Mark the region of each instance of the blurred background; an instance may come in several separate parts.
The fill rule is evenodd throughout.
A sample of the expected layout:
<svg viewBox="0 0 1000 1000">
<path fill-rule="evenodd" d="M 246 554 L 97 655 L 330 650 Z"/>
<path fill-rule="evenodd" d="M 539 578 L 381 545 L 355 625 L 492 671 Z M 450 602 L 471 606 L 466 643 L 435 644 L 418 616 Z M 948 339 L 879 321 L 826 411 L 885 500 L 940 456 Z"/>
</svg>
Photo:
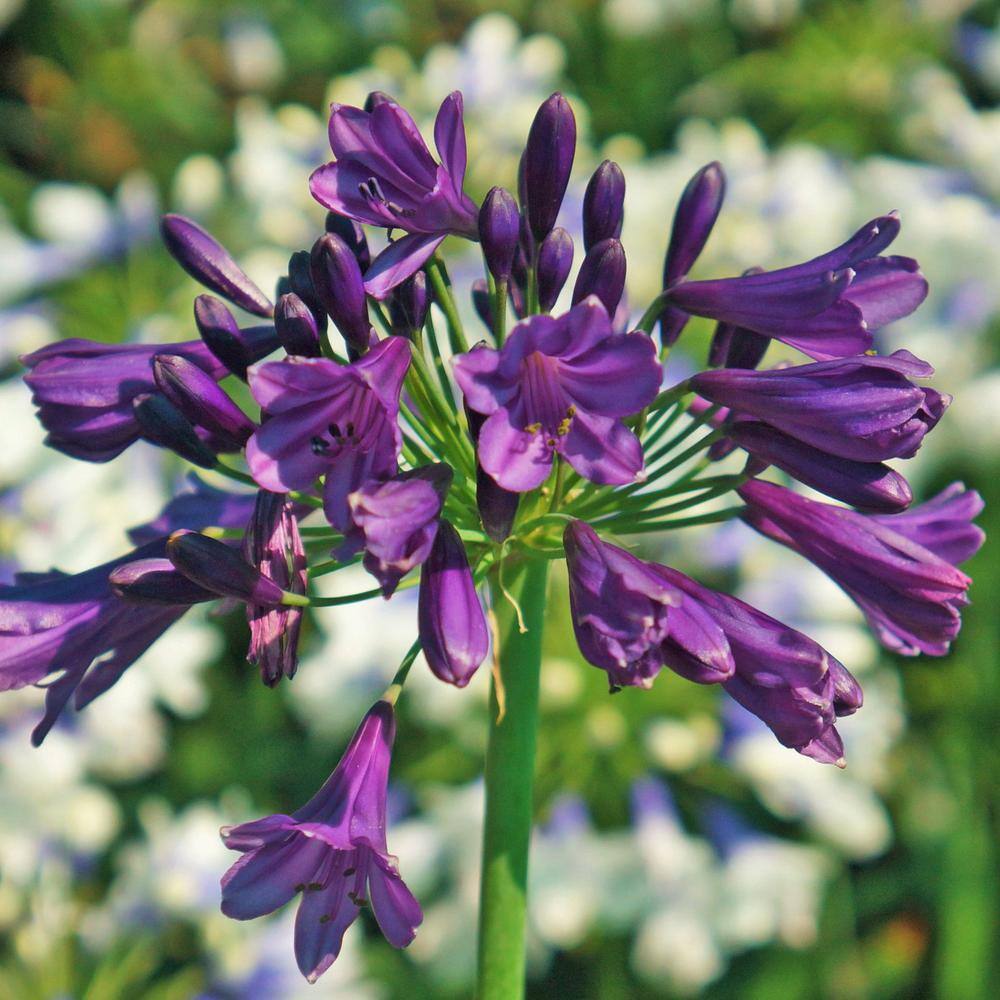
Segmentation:
<svg viewBox="0 0 1000 1000">
<path fill-rule="evenodd" d="M 534 108 L 557 87 L 571 95 L 582 135 L 566 223 L 575 226 L 586 176 L 606 155 L 620 161 L 628 179 L 625 234 L 631 300 L 639 312 L 656 291 L 674 203 L 690 173 L 712 158 L 725 163 L 730 195 L 698 273 L 734 273 L 750 265 L 779 266 L 825 251 L 870 217 L 896 207 L 904 219 L 898 252 L 919 258 L 933 290 L 921 312 L 881 335 L 880 350 L 906 346 L 938 368 L 934 385 L 957 396 L 949 415 L 907 470 L 922 498 L 960 477 L 985 495 L 984 528 L 1000 531 L 1000 8 L 968 0 L 437 0 L 0 0 L 0 579 L 21 568 L 80 570 L 123 552 L 126 528 L 153 517 L 183 476 L 169 456 L 141 443 L 109 466 L 85 465 L 44 450 L 16 357 L 61 337 L 162 341 L 191 339 L 193 287 L 156 239 L 158 213 L 178 210 L 206 224 L 265 289 L 323 226 L 304 181 L 327 156 L 324 110 L 331 99 L 360 104 L 371 88 L 391 91 L 425 126 L 448 90 L 465 92 L 472 196 L 512 179 Z M 565 579 L 555 575 L 544 678 L 530 935 L 533 998 L 991 998 L 1000 994 L 998 899 L 998 564 L 989 547 L 965 568 L 976 579 L 963 631 L 949 660 L 904 661 L 879 651 L 850 602 L 810 567 L 734 524 L 665 540 L 648 551 L 812 634 L 862 679 L 866 708 L 842 725 L 850 765 L 843 773 L 798 757 L 713 693 L 662 674 L 653 690 L 608 697 L 604 675 L 581 661 L 565 618 Z M 295 681 L 270 692 L 245 663 L 245 623 L 192 612 L 91 708 L 60 723 L 39 751 L 27 743 L 42 692 L 15 692 L 0 698 L 0 999 L 466 998 L 472 981 L 486 678 L 457 693 L 415 669 L 404 702 L 394 762 L 390 845 L 427 915 L 413 946 L 399 954 L 359 922 L 332 970 L 313 988 L 293 968 L 290 912 L 242 926 L 218 913 L 218 878 L 232 860 L 216 833 L 221 825 L 301 805 L 329 773 L 362 712 L 382 689 L 412 637 L 416 607 L 403 596 L 360 614 L 332 609 L 306 624 L 303 661 Z M 693 326 L 675 370 L 701 363 L 708 328 Z M 452 268 L 457 284 L 474 276 L 474 255 Z"/>
</svg>

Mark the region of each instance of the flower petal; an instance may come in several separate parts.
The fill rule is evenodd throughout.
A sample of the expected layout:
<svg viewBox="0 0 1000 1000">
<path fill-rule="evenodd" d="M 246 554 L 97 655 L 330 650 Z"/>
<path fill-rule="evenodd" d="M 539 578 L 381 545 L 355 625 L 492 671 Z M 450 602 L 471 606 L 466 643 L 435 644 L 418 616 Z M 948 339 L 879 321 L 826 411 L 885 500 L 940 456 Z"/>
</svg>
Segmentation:
<svg viewBox="0 0 1000 1000">
<path fill-rule="evenodd" d="M 376 299 L 384 299 L 391 290 L 417 272 L 433 255 L 444 239 L 444 235 L 417 233 L 410 233 L 392 243 L 375 258 L 365 275 L 365 290 Z"/>
<path fill-rule="evenodd" d="M 569 463 L 576 472 L 592 482 L 607 485 L 621 485 L 634 482 L 642 471 L 644 465 L 642 448 L 636 435 L 617 419 L 595 415 L 579 410 L 574 417 L 564 441 L 562 452 Z"/>
<path fill-rule="evenodd" d="M 481 430 L 478 448 L 478 456 L 483 469 L 503 488 L 517 492 L 527 492 L 543 484 L 551 469 L 554 453 L 545 445 L 541 434 L 531 433 L 512 425 L 507 409 L 499 409 L 488 417 Z"/>
</svg>

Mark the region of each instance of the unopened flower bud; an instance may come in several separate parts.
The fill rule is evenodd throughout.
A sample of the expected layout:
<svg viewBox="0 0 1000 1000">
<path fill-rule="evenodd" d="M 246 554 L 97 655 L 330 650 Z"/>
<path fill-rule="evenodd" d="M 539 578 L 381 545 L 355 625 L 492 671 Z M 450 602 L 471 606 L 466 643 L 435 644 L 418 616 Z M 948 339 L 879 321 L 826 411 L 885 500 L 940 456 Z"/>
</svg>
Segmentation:
<svg viewBox="0 0 1000 1000">
<path fill-rule="evenodd" d="M 327 232 L 340 237 L 348 246 L 354 254 L 362 271 L 367 271 L 371 264 L 371 254 L 364 229 L 360 224 L 351 219 L 333 212 L 328 212 L 325 221 L 325 228 Z"/>
<path fill-rule="evenodd" d="M 327 313 L 313 283 L 310 251 L 300 250 L 292 254 L 289 260 L 287 281 L 288 287 L 285 291 L 293 293 L 306 305 L 313 315 L 317 331 L 321 334 L 325 333 L 327 328 Z"/>
<path fill-rule="evenodd" d="M 488 269 L 498 282 L 509 280 L 518 245 L 520 228 L 520 215 L 514 197 L 502 187 L 493 187 L 486 196 L 479 213 L 479 229 L 480 241 Z"/>
<path fill-rule="evenodd" d="M 599 242 L 588 252 L 580 269 L 573 291 L 572 304 L 576 305 L 589 295 L 595 295 L 602 303 L 610 316 L 614 316 L 623 293 L 626 275 L 626 261 L 624 249 L 620 241 L 614 237 Z"/>
<path fill-rule="evenodd" d="M 390 294 L 388 301 L 390 321 L 393 334 L 412 338 L 417 331 L 423 328 L 430 302 L 426 274 L 422 271 L 418 271 L 413 276 L 394 288 Z"/>
<path fill-rule="evenodd" d="M 189 605 L 217 599 L 218 594 L 205 589 L 177 570 L 167 558 L 148 558 L 129 562 L 115 568 L 108 578 L 113 593 L 125 600 L 137 603 L 171 605 Z"/>
<path fill-rule="evenodd" d="M 611 160 L 605 160 L 596 170 L 588 183 L 583 202 L 583 235 L 585 252 L 589 252 L 596 244 L 606 239 L 621 237 L 624 213 L 625 178 L 620 166 Z"/>
<path fill-rule="evenodd" d="M 418 602 L 418 624 L 424 655 L 433 673 L 440 679 L 457 687 L 465 687 L 488 653 L 489 645 L 489 631 L 462 542 L 457 532 L 448 521 L 441 520 L 429 558 L 423 565 Z"/>
<path fill-rule="evenodd" d="M 211 433 L 222 450 L 240 451 L 252 433 L 256 430 L 256 426 L 205 371 L 194 363 L 179 355 L 161 354 L 153 359 L 154 379 L 161 392 L 192 424 Z"/>
<path fill-rule="evenodd" d="M 229 310 L 222 302 L 210 295 L 201 295 L 196 298 L 194 304 L 194 314 L 196 325 L 203 341 L 212 353 L 233 375 L 245 381 L 247 368 L 255 362 L 265 357 L 278 347 L 279 343 L 274 327 L 264 326 L 241 329 Z"/>
<path fill-rule="evenodd" d="M 385 104 L 393 104 L 397 102 L 388 94 L 382 91 L 376 90 L 369 93 L 366 98 L 363 106 L 363 110 L 370 114 L 379 106 Z"/>
<path fill-rule="evenodd" d="M 216 457 L 209 447 L 200 439 L 190 421 L 170 402 L 162 394 L 144 394 L 137 395 L 133 401 L 133 413 L 145 440 L 172 451 L 192 463 L 205 468 L 213 468 L 216 463 Z"/>
<path fill-rule="evenodd" d="M 555 93 L 540 106 L 530 129 L 524 155 L 524 179 L 525 207 L 533 236 L 539 243 L 550 233 L 556 221 L 568 183 L 575 153 L 576 135 L 576 121 L 569 103 L 561 93 Z"/>
<path fill-rule="evenodd" d="M 179 215 L 169 214 L 163 216 L 160 227 L 163 240 L 168 251 L 186 272 L 197 281 L 246 311 L 264 317 L 269 317 L 274 309 L 271 302 L 236 263 L 226 250 L 208 233 L 191 220 Z"/>
<path fill-rule="evenodd" d="M 238 551 L 226 543 L 197 532 L 182 530 L 171 535 L 167 543 L 167 556 L 175 568 L 197 584 L 213 593 L 257 604 L 278 605 L 282 603 L 284 592 L 279 586 L 246 561 Z"/>
<path fill-rule="evenodd" d="M 551 231 L 539 247 L 537 263 L 537 275 L 538 295 L 540 308 L 546 312 L 553 308 L 571 270 L 573 258 L 573 239 L 565 229 L 557 228 Z"/>
<path fill-rule="evenodd" d="M 360 354 L 369 348 L 371 333 L 371 326 L 362 274 L 356 258 L 347 244 L 338 236 L 329 233 L 317 241 L 311 252 L 311 274 L 317 295 L 336 326 L 350 346 Z"/>
<path fill-rule="evenodd" d="M 288 354 L 305 357 L 317 357 L 322 355 L 320 335 L 313 312 L 299 296 L 292 291 L 280 297 L 275 308 L 275 329 L 282 346 Z"/>
</svg>

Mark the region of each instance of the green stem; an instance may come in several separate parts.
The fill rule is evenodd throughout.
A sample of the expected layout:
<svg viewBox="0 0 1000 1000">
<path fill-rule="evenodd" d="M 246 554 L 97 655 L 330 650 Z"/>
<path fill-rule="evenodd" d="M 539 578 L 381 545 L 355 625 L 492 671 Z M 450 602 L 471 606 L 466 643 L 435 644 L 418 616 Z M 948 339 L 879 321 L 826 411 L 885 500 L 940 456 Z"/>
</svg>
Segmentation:
<svg viewBox="0 0 1000 1000">
<path fill-rule="evenodd" d="M 469 348 L 444 265 L 436 255 L 425 269 L 433 290 L 435 300 L 444 313 L 447 325 L 450 349 L 453 355 L 467 352 Z"/>
<path fill-rule="evenodd" d="M 480 906 L 477 1000 L 520 1000 L 524 995 L 528 852 L 532 823 L 532 793 L 538 713 L 539 678 L 547 577 L 547 561 L 538 560 L 507 567 L 502 587 L 497 573 L 490 576 L 490 590 L 497 621 L 497 658 L 502 685 L 505 712 L 500 719 L 496 681 L 491 685 L 489 738 L 485 771 L 485 814 Z M 518 603 L 526 632 L 520 631 L 519 614 L 511 602 Z"/>
<path fill-rule="evenodd" d="M 641 330 L 649 334 L 657 320 L 665 308 L 666 296 L 666 292 L 661 292 L 652 302 L 643 315 L 637 324 L 636 329 Z"/>
</svg>

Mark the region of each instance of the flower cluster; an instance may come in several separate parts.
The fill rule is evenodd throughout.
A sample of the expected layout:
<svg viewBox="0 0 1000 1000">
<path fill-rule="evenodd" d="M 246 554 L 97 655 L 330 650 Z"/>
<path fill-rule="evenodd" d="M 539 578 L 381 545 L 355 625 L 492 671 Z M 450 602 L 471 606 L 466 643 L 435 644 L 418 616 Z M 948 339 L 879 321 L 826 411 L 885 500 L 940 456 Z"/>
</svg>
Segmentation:
<svg viewBox="0 0 1000 1000">
<path fill-rule="evenodd" d="M 522 157 L 517 196 L 497 186 L 477 205 L 463 191 L 466 153 L 460 93 L 444 100 L 434 125 L 437 163 L 408 113 L 384 93 L 372 93 L 364 108 L 333 106 L 328 130 L 335 161 L 313 172 L 309 190 L 330 213 L 313 248 L 293 252 L 273 304 L 215 239 L 188 218 L 167 215 L 161 228 L 168 251 L 207 291 L 193 303 L 198 340 L 177 344 L 115 346 L 68 340 L 24 357 L 29 385 L 52 447 L 83 461 L 108 461 L 142 438 L 238 486 L 229 491 L 202 480 L 132 535 L 135 551 L 86 573 L 31 575 L 0 591 L 0 688 L 47 684 L 46 713 L 34 736 L 41 741 L 71 698 L 78 709 L 109 688 L 153 641 L 195 604 L 223 598 L 245 605 L 250 635 L 247 657 L 271 686 L 295 675 L 301 619 L 324 605 L 354 603 L 419 586 L 417 640 L 322 789 L 301 809 L 224 829 L 225 843 L 243 855 L 222 879 L 224 913 L 241 920 L 271 912 L 301 893 L 294 937 L 299 968 L 312 981 L 334 962 L 347 929 L 367 904 L 391 945 L 408 945 L 422 917 L 386 844 L 386 796 L 396 700 L 420 651 L 436 677 L 461 689 L 491 651 L 491 630 L 480 592 L 485 583 L 491 602 L 510 600 L 503 574 L 531 561 L 566 558 L 574 631 L 584 659 L 606 672 L 611 689 L 650 686 L 664 666 L 700 685 L 715 685 L 765 723 L 782 744 L 819 761 L 844 765 L 837 721 L 862 706 L 862 691 L 847 668 L 810 638 L 741 601 L 628 551 L 626 538 L 736 518 L 815 563 L 857 602 L 883 644 L 897 653 L 943 655 L 957 633 L 970 579 L 956 567 L 979 548 L 979 497 L 958 484 L 916 507 L 907 480 L 886 462 L 912 457 L 948 407 L 949 396 L 921 384 L 934 370 L 905 350 L 883 357 L 872 352 L 874 331 L 915 311 L 928 291 L 915 260 L 883 254 L 900 231 L 895 213 L 875 219 L 835 249 L 800 265 L 712 280 L 689 280 L 722 207 L 726 177 L 715 162 L 698 171 L 681 196 L 663 265 L 663 291 L 635 322 L 625 300 L 624 173 L 608 160 L 593 172 L 583 200 L 583 252 L 567 310 L 552 313 L 573 269 L 574 238 L 559 224 L 575 155 L 577 126 L 568 100 L 556 93 L 537 110 Z M 485 330 L 471 350 L 440 249 L 448 235 L 479 242 L 487 270 L 470 291 Z M 716 320 L 707 371 L 665 386 L 664 362 L 692 316 Z M 331 598 L 310 593 L 310 581 L 360 562 L 378 584 L 372 590 Z M 758 370 L 773 339 L 809 356 L 808 362 Z M 771 467 L 846 506 L 817 501 L 760 476 Z M 741 472 L 712 475 L 710 464 L 739 449 L 747 456 Z M 373 255 L 364 226 L 388 230 L 386 249 Z M 263 320 L 244 327 L 230 306 Z M 740 502 L 720 510 L 716 502 L 730 493 Z M 257 404 L 249 415 L 233 395 Z"/>
</svg>

